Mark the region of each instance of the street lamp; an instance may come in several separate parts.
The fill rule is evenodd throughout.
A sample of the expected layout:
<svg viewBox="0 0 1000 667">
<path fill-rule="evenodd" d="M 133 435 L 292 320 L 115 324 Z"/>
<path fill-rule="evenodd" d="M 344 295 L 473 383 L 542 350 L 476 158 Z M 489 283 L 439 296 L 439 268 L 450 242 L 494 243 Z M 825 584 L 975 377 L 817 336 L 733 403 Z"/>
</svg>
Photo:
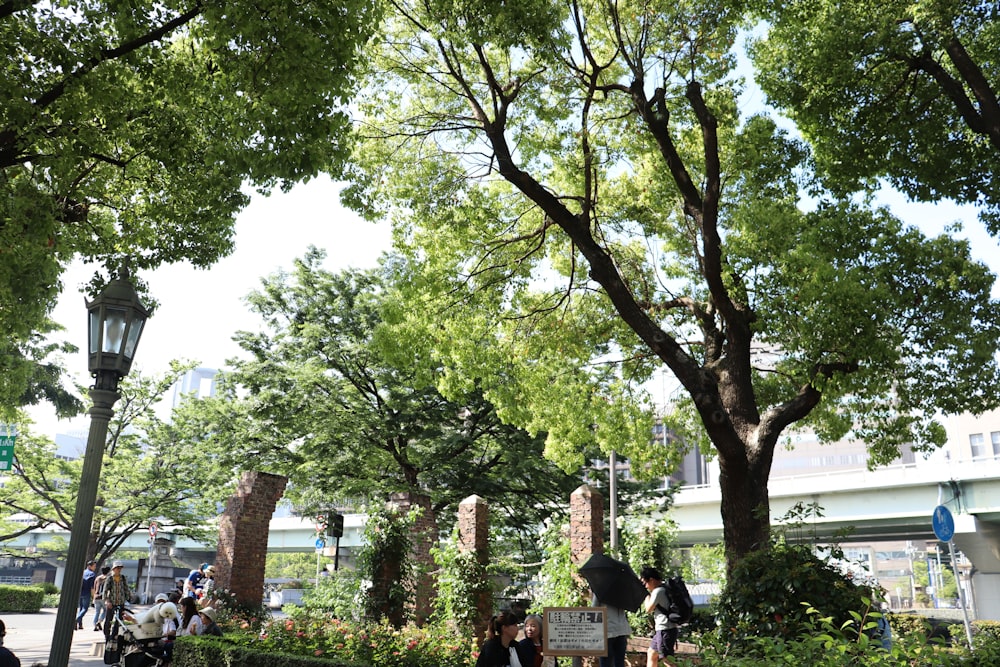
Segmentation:
<svg viewBox="0 0 1000 667">
<path fill-rule="evenodd" d="M 48 663 L 49 667 L 67 667 L 78 608 L 80 591 L 76 584 L 80 583 L 87 554 L 109 423 L 113 413 L 112 407 L 121 395 L 117 391 L 119 382 L 129 372 L 144 324 L 150 313 L 141 305 L 126 267 L 118 274 L 92 302 L 87 303 L 89 321 L 88 330 L 88 363 L 90 374 L 96 380 L 89 392 L 93 405 L 89 412 L 91 422 L 81 474 L 53 639 Z"/>
</svg>

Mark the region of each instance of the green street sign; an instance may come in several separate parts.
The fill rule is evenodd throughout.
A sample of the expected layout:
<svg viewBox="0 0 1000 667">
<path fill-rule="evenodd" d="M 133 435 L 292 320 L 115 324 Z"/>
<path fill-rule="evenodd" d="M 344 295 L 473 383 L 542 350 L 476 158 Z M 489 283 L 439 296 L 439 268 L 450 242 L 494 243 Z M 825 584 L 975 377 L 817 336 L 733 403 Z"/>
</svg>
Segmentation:
<svg viewBox="0 0 1000 667">
<path fill-rule="evenodd" d="M 14 448 L 16 437 L 15 435 L 0 435 L 0 472 L 4 471 L 8 471 L 12 469 L 14 456 Z"/>
</svg>

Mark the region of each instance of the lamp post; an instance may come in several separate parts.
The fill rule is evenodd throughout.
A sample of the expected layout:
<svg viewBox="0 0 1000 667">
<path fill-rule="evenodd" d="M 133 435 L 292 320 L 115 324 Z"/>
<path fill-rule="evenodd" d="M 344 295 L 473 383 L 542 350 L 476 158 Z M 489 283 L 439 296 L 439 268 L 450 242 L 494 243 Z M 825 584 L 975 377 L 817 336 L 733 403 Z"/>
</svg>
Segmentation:
<svg viewBox="0 0 1000 667">
<path fill-rule="evenodd" d="M 117 391 L 119 382 L 129 372 L 144 324 L 149 314 L 139 300 L 126 268 L 91 302 L 87 303 L 89 321 L 88 330 L 88 368 L 95 381 L 89 392 L 93 405 L 89 412 L 91 423 L 84 458 L 73 520 L 62 588 L 48 663 L 49 667 L 67 667 L 78 608 L 83 569 L 86 560 L 109 423 L 113 413 L 112 407 L 121 395 Z"/>
</svg>

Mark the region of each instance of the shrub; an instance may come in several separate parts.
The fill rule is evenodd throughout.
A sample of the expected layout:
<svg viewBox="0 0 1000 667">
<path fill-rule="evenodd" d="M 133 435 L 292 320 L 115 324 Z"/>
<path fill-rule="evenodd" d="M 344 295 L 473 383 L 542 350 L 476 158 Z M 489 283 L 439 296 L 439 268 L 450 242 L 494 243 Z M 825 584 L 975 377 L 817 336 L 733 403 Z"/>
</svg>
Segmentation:
<svg viewBox="0 0 1000 667">
<path fill-rule="evenodd" d="M 31 584 L 34 586 L 40 587 L 46 595 L 57 595 L 61 593 L 60 588 L 51 582 L 41 582 L 36 584 Z"/>
<path fill-rule="evenodd" d="M 930 624 L 924 617 L 914 614 L 892 614 L 888 616 L 891 629 L 894 635 L 903 635 L 918 632 L 930 635 Z"/>
<path fill-rule="evenodd" d="M 856 613 L 843 625 L 834 623 L 831 617 L 824 617 L 814 608 L 806 607 L 799 624 L 800 632 L 797 636 L 745 636 L 738 646 L 727 642 L 719 632 L 706 634 L 699 645 L 700 655 L 697 664 L 701 667 L 757 667 L 761 665 L 807 665 L 811 667 L 854 667 L 858 665 L 869 667 L 911 667 L 915 665 L 930 665 L 943 667 L 997 664 L 977 661 L 967 653 L 953 651 L 940 642 L 931 641 L 921 632 L 900 636 L 894 635 L 891 649 L 884 649 L 879 640 L 868 637 L 875 625 L 875 620 L 863 620 Z M 678 667 L 689 667 L 693 662 L 678 658 Z"/>
<path fill-rule="evenodd" d="M 386 620 L 376 623 L 363 624 L 335 619 L 319 614 L 298 613 L 295 618 L 276 619 L 269 623 L 259 640 L 246 639 L 242 644 L 268 653 L 279 652 L 289 654 L 331 657 L 353 663 L 383 667 L 467 667 L 472 664 L 472 640 L 450 624 L 434 623 L 420 628 L 410 625 L 396 629 Z"/>
<path fill-rule="evenodd" d="M 340 570 L 327 577 L 320 577 L 319 581 L 315 587 L 304 594 L 301 608 L 296 607 L 289 610 L 290 614 L 297 615 L 303 610 L 310 612 L 325 612 L 337 618 L 360 620 L 361 615 L 359 609 L 362 592 L 361 585 L 361 578 L 358 572 L 354 570 Z"/>
<path fill-rule="evenodd" d="M 868 613 L 872 590 L 858 585 L 847 575 L 812 553 L 809 547 L 778 542 L 770 548 L 748 554 L 737 563 L 717 604 L 717 620 L 722 637 L 729 643 L 738 644 L 748 638 L 765 636 L 793 639 L 802 634 L 811 624 L 809 608 L 815 609 L 819 616 L 830 618 L 836 628 L 852 620 L 852 612 L 864 616 Z"/>
<path fill-rule="evenodd" d="M 45 594 L 44 589 L 40 586 L 0 585 L 0 612 L 17 613 L 36 613 L 40 611 Z"/>
<path fill-rule="evenodd" d="M 191 637 L 179 637 L 175 644 L 172 667 L 359 667 L 355 664 L 325 657 L 297 655 L 277 652 L 265 652 L 260 649 L 232 642 L 229 638 L 205 637 Z"/>
</svg>

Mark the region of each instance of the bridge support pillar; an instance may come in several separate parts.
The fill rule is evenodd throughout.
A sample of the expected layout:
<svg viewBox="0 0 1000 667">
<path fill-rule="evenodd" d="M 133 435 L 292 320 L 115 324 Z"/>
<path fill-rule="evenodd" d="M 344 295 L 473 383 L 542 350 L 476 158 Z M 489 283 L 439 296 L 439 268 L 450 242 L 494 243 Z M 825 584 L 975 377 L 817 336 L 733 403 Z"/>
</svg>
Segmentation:
<svg viewBox="0 0 1000 667">
<path fill-rule="evenodd" d="M 955 522 L 955 533 L 953 539 L 956 548 L 961 550 L 973 565 L 972 587 L 972 604 L 976 619 L 1000 620 L 1000 526 L 980 520 L 976 516 L 968 514 L 956 514 L 954 518 Z"/>
</svg>

